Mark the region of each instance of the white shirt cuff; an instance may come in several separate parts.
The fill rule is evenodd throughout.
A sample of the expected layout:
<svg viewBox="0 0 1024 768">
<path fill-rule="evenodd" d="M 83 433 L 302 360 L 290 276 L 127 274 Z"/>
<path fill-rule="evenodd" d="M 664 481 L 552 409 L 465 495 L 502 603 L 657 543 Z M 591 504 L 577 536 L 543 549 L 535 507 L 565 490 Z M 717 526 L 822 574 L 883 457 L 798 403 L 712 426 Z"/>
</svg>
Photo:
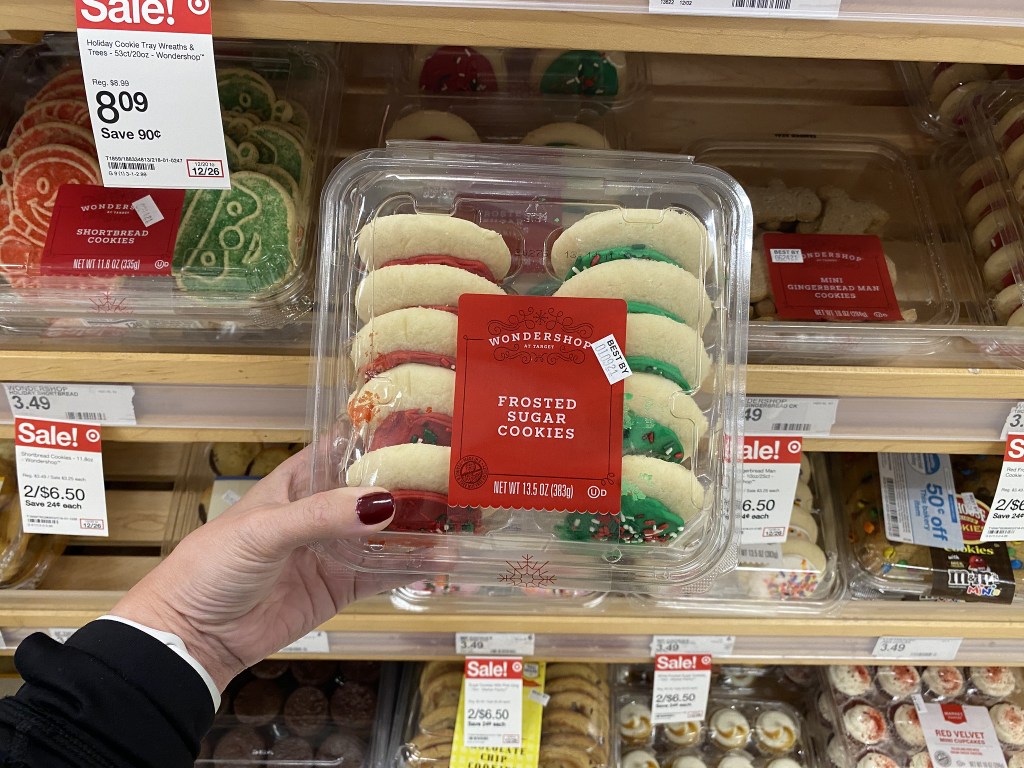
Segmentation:
<svg viewBox="0 0 1024 768">
<path fill-rule="evenodd" d="M 215 712 L 220 708 L 221 700 L 221 695 L 211 676 L 207 671 L 195 658 L 191 656 L 180 637 L 171 633 L 155 629 L 124 618 L 112 615 L 104 615 L 98 619 L 118 622 L 132 627 L 147 634 L 167 646 L 193 668 L 199 675 L 209 690 Z"/>
</svg>

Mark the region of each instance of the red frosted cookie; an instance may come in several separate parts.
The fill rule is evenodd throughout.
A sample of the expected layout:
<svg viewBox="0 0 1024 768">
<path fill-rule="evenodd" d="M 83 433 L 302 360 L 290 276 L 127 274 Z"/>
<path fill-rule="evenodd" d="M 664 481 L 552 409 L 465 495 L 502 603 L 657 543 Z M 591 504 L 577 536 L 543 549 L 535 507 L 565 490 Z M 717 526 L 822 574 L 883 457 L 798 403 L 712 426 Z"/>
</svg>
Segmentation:
<svg viewBox="0 0 1024 768">
<path fill-rule="evenodd" d="M 32 100 L 38 102 L 45 100 L 48 95 L 56 90 L 72 85 L 84 86 L 84 80 L 82 70 L 77 67 L 70 67 L 62 70 L 52 77 L 35 95 Z"/>
<path fill-rule="evenodd" d="M 7 174 L 14 168 L 21 156 L 33 149 L 46 145 L 66 145 L 91 155 L 96 154 L 92 131 L 73 124 L 58 122 L 49 122 L 40 124 L 28 129 L 12 139 L 7 148 L 0 151 L 0 172 Z"/>
<path fill-rule="evenodd" d="M 42 102 L 27 110 L 16 123 L 12 130 L 8 143 L 12 143 L 20 134 L 37 125 L 50 122 L 65 122 L 87 128 L 91 126 L 88 104 L 84 99 L 57 99 Z"/>
<path fill-rule="evenodd" d="M 473 92 L 493 92 L 501 90 L 501 82 L 504 78 L 504 69 L 501 62 L 501 53 L 496 51 L 492 56 L 482 50 L 461 46 L 445 46 L 440 48 L 422 47 L 418 50 L 417 60 L 422 62 L 418 68 L 419 87 L 421 91 L 434 93 Z"/>
<path fill-rule="evenodd" d="M 30 150 L 19 158 L 8 179 L 12 192 L 12 210 L 9 223 L 31 242 L 41 246 L 45 244 L 45 239 L 57 193 L 63 184 L 101 184 L 100 170 L 96 160 L 87 153 L 69 146 L 48 144 Z"/>
<path fill-rule="evenodd" d="M 25 107 L 26 111 L 37 105 L 48 101 L 61 100 L 72 100 L 87 99 L 87 94 L 84 86 L 81 82 L 77 84 L 68 84 L 38 93 L 27 102 Z"/>
</svg>

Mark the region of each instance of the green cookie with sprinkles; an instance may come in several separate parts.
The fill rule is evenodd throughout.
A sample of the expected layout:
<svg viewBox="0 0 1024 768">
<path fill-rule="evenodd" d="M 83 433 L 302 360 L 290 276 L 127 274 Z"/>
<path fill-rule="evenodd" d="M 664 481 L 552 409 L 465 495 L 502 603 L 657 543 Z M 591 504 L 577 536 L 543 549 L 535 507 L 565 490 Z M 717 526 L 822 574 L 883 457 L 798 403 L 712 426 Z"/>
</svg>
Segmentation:
<svg viewBox="0 0 1024 768">
<path fill-rule="evenodd" d="M 586 96 L 615 96 L 622 92 L 625 68 L 614 60 L 621 58 L 623 54 L 613 54 L 589 50 L 578 50 L 560 51 L 543 51 L 536 56 L 532 68 L 533 79 L 542 94 L 568 94 Z"/>
<path fill-rule="evenodd" d="M 187 190 L 173 261 L 173 271 L 181 290 L 230 293 L 258 293 L 281 283 L 292 273 L 294 259 L 292 250 L 296 240 L 296 212 L 287 190 L 268 176 L 250 171 L 232 173 L 230 189 Z"/>
</svg>

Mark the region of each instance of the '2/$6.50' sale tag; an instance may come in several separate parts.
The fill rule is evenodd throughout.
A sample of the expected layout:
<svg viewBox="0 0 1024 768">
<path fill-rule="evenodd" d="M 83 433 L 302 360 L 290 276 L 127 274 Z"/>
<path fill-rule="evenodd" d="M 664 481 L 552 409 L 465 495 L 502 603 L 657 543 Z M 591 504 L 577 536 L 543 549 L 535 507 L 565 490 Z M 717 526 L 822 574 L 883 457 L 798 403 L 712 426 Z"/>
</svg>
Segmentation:
<svg viewBox="0 0 1024 768">
<path fill-rule="evenodd" d="M 654 678 L 651 714 L 653 724 L 701 722 L 705 717 L 710 686 L 712 655 L 705 654 L 659 653 L 655 655 Z"/>
<path fill-rule="evenodd" d="M 81 62 L 103 182 L 106 186 L 162 188 L 229 188 L 226 152 L 213 54 L 210 0 L 76 0 L 76 16 Z"/>
<path fill-rule="evenodd" d="M 982 541 L 1012 541 L 1024 539 L 1024 434 L 1010 432 L 1007 436 L 1003 462 L 997 487 L 981 538 Z"/>
</svg>

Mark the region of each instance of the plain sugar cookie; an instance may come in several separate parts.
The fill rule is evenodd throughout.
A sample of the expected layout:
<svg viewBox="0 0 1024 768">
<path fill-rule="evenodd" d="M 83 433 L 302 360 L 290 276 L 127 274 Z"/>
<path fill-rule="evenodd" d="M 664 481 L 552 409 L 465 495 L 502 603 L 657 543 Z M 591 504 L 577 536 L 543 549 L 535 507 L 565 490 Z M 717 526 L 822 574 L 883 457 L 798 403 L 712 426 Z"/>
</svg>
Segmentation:
<svg viewBox="0 0 1024 768">
<path fill-rule="evenodd" d="M 386 133 L 385 140 L 414 140 L 447 141 L 465 143 L 480 143 L 480 139 L 474 128 L 462 118 L 452 113 L 436 110 L 421 110 L 409 114 L 396 120 Z"/>
</svg>

